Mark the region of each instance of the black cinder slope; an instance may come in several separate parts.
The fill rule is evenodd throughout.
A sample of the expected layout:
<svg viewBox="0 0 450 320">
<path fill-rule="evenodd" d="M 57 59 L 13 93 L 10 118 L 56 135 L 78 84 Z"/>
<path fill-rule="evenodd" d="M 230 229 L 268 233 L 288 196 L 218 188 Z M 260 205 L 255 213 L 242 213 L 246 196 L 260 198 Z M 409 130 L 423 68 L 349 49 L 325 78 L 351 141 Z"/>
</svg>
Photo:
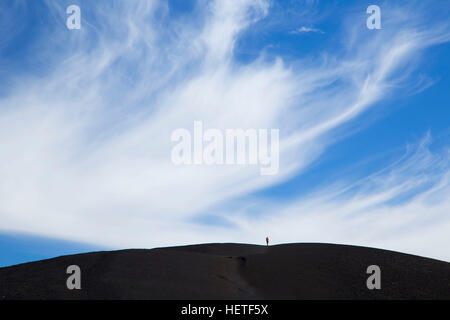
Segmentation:
<svg viewBox="0 0 450 320">
<path fill-rule="evenodd" d="M 101 252 L 59 257 L 0 269 L 0 299 L 450 299 L 450 263 L 391 251 L 363 247 L 326 244 L 305 244 L 278 245 L 269 247 L 241 244 L 209 244 L 142 250 L 128 250 Z M 66 286 L 66 267 L 74 264 L 81 268 L 81 290 L 68 290 Z M 381 290 L 369 290 L 366 285 L 367 277 L 366 270 L 369 265 L 378 265 L 381 270 Z"/>
</svg>

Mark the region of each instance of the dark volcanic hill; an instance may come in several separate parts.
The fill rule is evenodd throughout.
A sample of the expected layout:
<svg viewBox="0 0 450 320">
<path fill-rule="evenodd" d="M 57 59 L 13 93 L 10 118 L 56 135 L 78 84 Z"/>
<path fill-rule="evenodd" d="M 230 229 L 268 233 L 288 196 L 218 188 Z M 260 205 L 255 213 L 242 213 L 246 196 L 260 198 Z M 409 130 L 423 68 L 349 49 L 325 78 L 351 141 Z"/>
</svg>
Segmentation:
<svg viewBox="0 0 450 320">
<path fill-rule="evenodd" d="M 143 250 L 128 250 L 105 252 L 96 252 L 62 257 L 19 265 L 0 269 L 0 299 L 450 299 L 450 263 L 396 252 L 363 247 L 327 244 L 287 244 L 267 247 L 241 244 L 204 244 L 200 245 Z M 66 267 L 74 264 L 81 268 L 81 290 L 68 290 L 66 286 Z M 378 265 L 381 269 L 381 290 L 369 290 L 366 286 L 368 265 Z"/>
</svg>

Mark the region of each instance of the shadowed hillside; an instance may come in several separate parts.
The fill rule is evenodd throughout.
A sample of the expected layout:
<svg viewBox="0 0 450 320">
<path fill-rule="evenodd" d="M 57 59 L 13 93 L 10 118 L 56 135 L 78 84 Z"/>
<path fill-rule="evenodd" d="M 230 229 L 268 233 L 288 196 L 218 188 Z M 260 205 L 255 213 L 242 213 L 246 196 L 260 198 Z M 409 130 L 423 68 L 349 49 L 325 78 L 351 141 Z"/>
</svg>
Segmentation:
<svg viewBox="0 0 450 320">
<path fill-rule="evenodd" d="M 362 247 L 326 244 L 287 244 L 268 247 L 242 244 L 205 244 L 147 250 L 139 249 L 91 253 L 54 258 L 0 269 L 0 299 L 450 299 L 450 263 L 389 251 Z M 76 264 L 81 268 L 81 290 L 68 290 L 66 286 L 66 267 Z M 381 290 L 369 290 L 366 286 L 366 270 L 369 265 L 378 265 L 381 269 Z"/>
</svg>

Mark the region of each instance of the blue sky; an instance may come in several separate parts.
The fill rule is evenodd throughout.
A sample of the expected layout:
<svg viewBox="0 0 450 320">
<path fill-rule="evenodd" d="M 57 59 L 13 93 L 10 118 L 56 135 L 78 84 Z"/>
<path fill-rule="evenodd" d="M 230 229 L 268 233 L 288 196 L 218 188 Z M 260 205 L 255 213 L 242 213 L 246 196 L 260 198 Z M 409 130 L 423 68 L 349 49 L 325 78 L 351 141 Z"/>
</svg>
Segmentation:
<svg viewBox="0 0 450 320">
<path fill-rule="evenodd" d="M 378 247 L 449 260 L 450 222 L 449 110 L 450 92 L 450 4 L 446 1 L 325 1 L 307 0 L 273 1 L 112 1 L 71 1 L 1 1 L 0 15 L 0 142 L 0 266 L 92 250 L 164 246 L 193 243 L 216 242 L 263 243 L 266 234 L 275 242 L 332 242 Z M 276 128 L 280 130 L 280 166 L 278 175 L 262 176 L 252 166 L 174 166 L 170 159 L 172 131 L 178 128 L 191 128 L 196 119 L 213 128 Z M 81 30 L 66 29 L 66 7 L 74 3 L 81 8 Z M 374 3 L 381 8 L 381 30 L 368 30 L 366 8 Z"/>
</svg>

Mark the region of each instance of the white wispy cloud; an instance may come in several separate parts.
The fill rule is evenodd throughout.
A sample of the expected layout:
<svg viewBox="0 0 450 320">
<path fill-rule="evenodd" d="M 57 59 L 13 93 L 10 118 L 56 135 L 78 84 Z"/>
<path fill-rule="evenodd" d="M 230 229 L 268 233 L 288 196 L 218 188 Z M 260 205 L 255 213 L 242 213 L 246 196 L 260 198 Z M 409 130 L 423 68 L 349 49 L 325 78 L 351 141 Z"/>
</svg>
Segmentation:
<svg viewBox="0 0 450 320">
<path fill-rule="evenodd" d="M 397 208 L 395 218 L 374 220 L 373 216 L 387 217 L 388 208 L 381 205 L 385 200 L 408 187 L 399 183 L 408 176 L 395 179 L 388 185 L 376 185 L 376 191 L 364 192 L 344 201 L 334 198 L 321 199 L 328 193 L 320 194 L 307 201 L 273 208 L 277 218 L 253 221 L 230 211 L 224 216 L 240 227 L 236 230 L 208 227 L 193 223 L 189 219 L 199 212 L 229 203 L 234 199 L 290 178 L 318 158 L 325 148 L 340 136 L 335 129 L 349 123 L 366 110 L 401 86 L 409 87 L 413 81 L 409 75 L 420 62 L 414 59 L 423 48 L 448 40 L 448 25 L 436 23 L 436 28 L 422 28 L 408 23 L 397 25 L 388 32 L 374 34 L 370 40 L 356 26 L 350 31 L 352 50 L 325 53 L 323 60 L 302 59 L 289 64 L 280 57 L 274 61 L 261 58 L 246 64 L 236 62 L 233 52 L 238 37 L 253 23 L 270 15 L 268 1 L 214 1 L 192 13 L 197 19 L 171 19 L 167 3 L 156 1 L 89 3 L 90 17 L 76 34 L 64 28 L 65 9 L 56 2 L 48 1 L 49 8 L 61 22 L 61 29 L 42 35 L 41 48 L 36 54 L 46 57 L 52 70 L 43 77 L 19 77 L 15 89 L 0 101 L 0 229 L 32 232 L 51 236 L 117 246 L 151 246 L 213 241 L 256 241 L 269 231 L 280 241 L 332 241 L 378 244 L 394 248 L 407 248 L 410 239 L 404 232 L 400 236 L 402 247 L 393 241 L 379 242 L 375 235 L 387 237 L 388 231 L 428 210 L 432 206 L 419 199 Z M 171 132 L 177 128 L 191 128 L 194 120 L 201 120 L 210 128 L 280 128 L 280 175 L 267 177 L 259 175 L 259 168 L 250 166 L 174 166 L 171 161 Z M 349 220 L 346 216 L 371 204 L 375 205 L 374 213 Z M 446 237 L 443 232 L 445 224 L 433 225 L 436 241 Z M 327 221 L 332 221 L 336 229 L 329 228 L 326 232 L 311 232 Z M 429 240 L 421 252 L 439 256 Z M 435 186 L 445 184 L 439 192 L 449 191 L 445 180 L 433 180 Z M 369 226 L 373 229 L 358 236 L 352 233 Z M 442 216 L 446 205 L 438 208 L 434 216 Z"/>
<path fill-rule="evenodd" d="M 320 30 L 321 29 L 310 27 L 302 26 L 296 29 L 291 31 L 290 33 L 293 34 L 310 33 L 317 33 L 324 34 L 324 31 Z"/>
</svg>

